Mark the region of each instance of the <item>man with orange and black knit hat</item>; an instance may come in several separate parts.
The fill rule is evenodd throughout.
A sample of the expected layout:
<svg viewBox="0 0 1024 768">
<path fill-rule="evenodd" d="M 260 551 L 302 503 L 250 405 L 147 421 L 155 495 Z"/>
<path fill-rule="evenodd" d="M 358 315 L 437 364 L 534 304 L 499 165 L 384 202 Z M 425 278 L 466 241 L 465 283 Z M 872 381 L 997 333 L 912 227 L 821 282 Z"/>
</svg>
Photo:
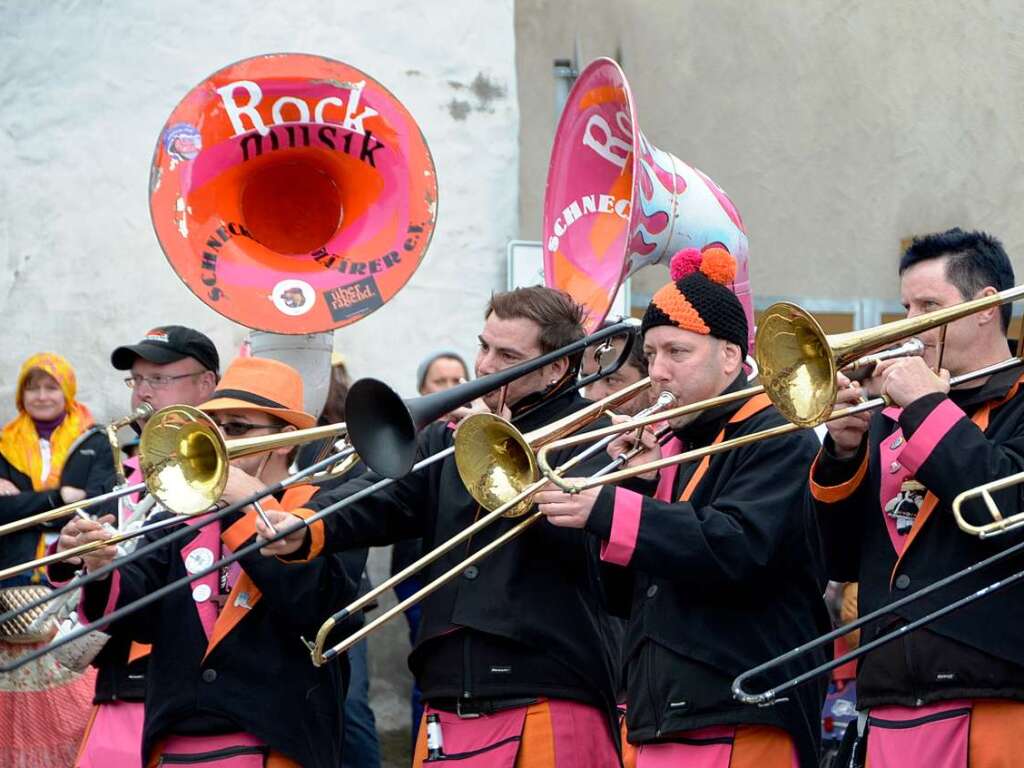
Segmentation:
<svg viewBox="0 0 1024 768">
<path fill-rule="evenodd" d="M 629 619 L 623 651 L 629 744 L 624 744 L 624 762 L 643 768 L 674 765 L 779 767 L 816 766 L 823 689 L 803 689 L 791 700 L 766 710 L 734 703 L 729 686 L 735 675 L 810 639 L 828 628 L 815 532 L 802 507 L 806 472 L 817 449 L 817 438 L 809 431 L 761 442 L 625 482 L 576 494 L 547 489 L 536 496 L 540 509 L 555 526 L 583 528 L 600 541 L 606 591 L 612 608 Z M 740 303 L 728 287 L 735 273 L 735 261 L 722 247 L 684 250 L 673 259 L 672 281 L 655 293 L 642 322 L 643 342 L 655 394 L 671 392 L 682 406 L 746 387 L 747 323 Z M 783 420 L 764 395 L 669 420 L 674 438 L 662 449 L 649 431 L 640 437 L 647 450 L 634 460 L 635 465 L 782 424 Z M 613 457 L 627 448 L 633 436 L 618 439 L 607 449 Z"/>
</svg>

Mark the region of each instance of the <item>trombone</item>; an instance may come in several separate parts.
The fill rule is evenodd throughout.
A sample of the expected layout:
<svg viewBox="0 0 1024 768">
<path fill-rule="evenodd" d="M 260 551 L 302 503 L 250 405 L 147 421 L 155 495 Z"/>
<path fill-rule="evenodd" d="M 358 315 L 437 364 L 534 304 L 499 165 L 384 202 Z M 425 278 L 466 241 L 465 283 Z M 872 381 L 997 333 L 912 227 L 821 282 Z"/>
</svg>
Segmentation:
<svg viewBox="0 0 1024 768">
<path fill-rule="evenodd" d="M 212 419 L 199 409 L 184 405 L 172 405 L 158 411 L 147 422 L 140 441 L 140 465 L 146 482 L 140 486 L 147 489 L 152 497 L 177 516 L 146 525 L 134 530 L 116 533 L 108 539 L 87 543 L 0 570 L 0 581 L 23 572 L 84 555 L 99 548 L 120 543 L 181 522 L 180 516 L 194 516 L 208 511 L 220 498 L 227 481 L 229 462 L 233 459 L 325 438 L 333 438 L 345 434 L 346 426 L 342 423 L 248 438 L 225 439 Z M 349 447 L 340 452 L 332 469 L 325 471 L 328 477 L 342 474 L 359 459 Z M 138 487 L 131 486 L 118 492 L 122 495 Z"/>
<path fill-rule="evenodd" d="M 410 438 L 408 432 L 477 397 L 476 391 L 489 392 L 560 357 L 577 353 L 594 343 L 610 336 L 623 334 L 638 325 L 636 320 L 628 319 L 538 358 L 441 393 L 404 401 L 382 383 L 371 380 L 366 392 L 383 391 L 382 402 L 367 401 L 367 409 L 389 434 L 374 447 L 404 449 Z M 43 599 L 34 600 L 17 611 L 10 611 L 0 617 L 2 623 L 45 602 L 56 599 L 91 582 L 105 577 L 115 569 L 185 535 L 188 531 L 178 530 L 157 541 L 150 542 L 131 553 L 87 574 L 77 577 Z M 296 526 L 279 532 L 266 541 L 247 545 L 201 570 L 169 584 L 129 605 L 121 607 L 105 620 L 112 621 L 158 599 L 164 595 L 241 558 L 273 541 L 278 541 L 301 526 Z M 357 460 L 350 447 L 243 501 L 217 512 L 209 513 L 200 524 L 212 522 L 257 499 L 276 492 L 343 459 Z M 395 482 L 393 478 L 384 478 L 320 511 L 301 524 L 305 527 Z M 89 627 L 81 627 L 47 647 L 21 657 L 13 664 L 0 667 L 0 673 L 14 670 L 92 631 Z M 631 347 L 628 342 L 615 362 L 573 385 L 578 387 L 614 372 L 628 359 Z M 196 459 L 202 454 L 202 442 L 213 439 L 219 432 L 211 422 L 209 432 L 192 430 Z M 421 460 L 410 471 L 418 471 L 446 458 L 454 452 L 454 445 Z M 414 567 L 396 575 L 403 578 L 413 574 Z M 97 543 L 97 547 L 111 544 L 110 539 Z"/>
<path fill-rule="evenodd" d="M 764 393 L 790 423 L 616 472 L 600 478 L 573 484 L 552 468 L 547 460 L 547 451 L 569 447 L 583 441 L 581 435 L 554 442 L 541 449 L 537 458 L 543 472 L 554 483 L 569 493 L 623 480 L 669 466 L 695 460 L 765 439 L 782 435 L 857 413 L 888 405 L 887 397 L 876 398 L 838 411 L 833 409 L 838 393 L 837 372 L 864 367 L 900 353 L 904 346 L 869 354 L 882 347 L 980 311 L 1024 298 L 1024 286 L 1016 286 L 1006 290 L 920 315 L 857 331 L 828 335 L 809 312 L 787 301 L 774 304 L 763 314 L 756 335 L 757 361 L 761 385 L 672 409 L 651 420 L 637 419 L 590 433 L 588 437 L 616 434 L 664 419 L 669 420 Z M 1006 360 L 951 379 L 951 387 L 1016 367 L 1024 363 L 1024 358 L 1012 357 Z"/>
<path fill-rule="evenodd" d="M 529 499 L 548 482 L 538 474 L 533 449 L 563 435 L 577 431 L 620 404 L 626 402 L 650 386 L 650 378 L 645 378 L 613 394 L 551 424 L 524 435 L 502 419 L 490 414 L 480 414 L 469 417 L 459 426 L 455 436 L 455 452 L 460 476 L 470 493 L 489 513 L 340 611 L 328 618 L 320 628 L 314 642 L 307 642 L 315 666 L 323 665 L 461 573 L 465 567 L 475 562 L 522 533 L 543 515 L 536 511 L 512 528 L 337 644 L 325 650 L 329 634 L 336 625 L 386 591 L 417 572 L 503 516 L 519 517 L 532 506 Z M 568 469 L 595 455 L 611 442 L 611 438 L 596 443 L 565 462 L 562 469 Z M 669 393 L 662 393 L 657 403 L 641 413 L 649 414 L 668 405 L 675 398 Z M 632 451 L 617 458 L 597 474 L 602 474 L 632 458 Z"/>
<path fill-rule="evenodd" d="M 965 532 L 983 539 L 1004 533 L 1024 525 L 1024 510 L 1004 518 L 993 499 L 992 493 L 1019 485 L 1024 482 L 1024 472 L 1019 472 L 1009 476 L 985 483 L 964 491 L 956 496 L 952 505 L 954 517 L 959 528 Z M 963 516 L 962 507 L 964 503 L 977 498 L 981 498 L 992 518 L 991 522 L 979 525 L 971 523 Z"/>
<path fill-rule="evenodd" d="M 734 680 L 731 686 L 734 698 L 743 703 L 768 706 L 784 700 L 778 695 L 803 683 L 843 665 L 893 640 L 905 635 L 954 611 L 1016 583 L 1024 579 L 1024 570 L 1018 571 L 995 581 L 926 615 L 891 630 L 847 653 L 757 693 L 747 691 L 744 686 L 754 677 L 806 654 L 815 649 L 881 618 L 892 615 L 894 611 L 1006 559 L 1024 551 L 1024 540 L 872 612 L 743 673 Z M 992 510 L 995 506 L 988 493 L 1024 483 L 1024 472 L 966 490 L 957 496 L 955 504 L 977 496 L 984 497 Z M 1001 533 L 1023 523 L 1006 525 L 987 534 Z M 997 522 L 1007 523 L 1021 517 L 1022 513 L 1008 518 L 997 517 Z"/>
<path fill-rule="evenodd" d="M 989 308 L 1012 302 L 1024 296 L 1023 285 L 910 318 L 906 318 L 863 330 L 828 335 L 808 311 L 788 302 L 779 302 L 768 308 L 760 320 L 756 335 L 757 362 L 766 393 L 776 407 L 789 421 L 802 426 L 814 427 L 828 418 L 838 394 L 837 372 L 863 354 Z"/>
<path fill-rule="evenodd" d="M 63 505 L 56 508 L 0 525 L 0 537 L 74 514 L 93 506 L 144 490 L 146 484 L 140 483 L 129 486 L 124 476 L 124 472 L 118 457 L 120 450 L 116 436 L 117 431 L 123 427 L 138 420 L 147 419 L 154 413 L 152 406 L 147 403 L 142 403 L 129 415 L 110 422 L 104 429 L 111 447 L 114 468 L 118 479 L 118 485 L 109 492 Z"/>
</svg>

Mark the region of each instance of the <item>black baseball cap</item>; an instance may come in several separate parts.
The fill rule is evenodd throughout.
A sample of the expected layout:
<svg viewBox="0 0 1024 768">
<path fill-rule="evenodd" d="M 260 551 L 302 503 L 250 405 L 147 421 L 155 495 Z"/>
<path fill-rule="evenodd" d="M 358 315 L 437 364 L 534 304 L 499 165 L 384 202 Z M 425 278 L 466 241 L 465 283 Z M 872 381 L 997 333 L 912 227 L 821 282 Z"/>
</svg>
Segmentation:
<svg viewBox="0 0 1024 768">
<path fill-rule="evenodd" d="M 134 345 L 117 347 L 111 354 L 111 363 L 116 370 L 130 370 L 137 356 L 157 364 L 166 364 L 190 357 L 212 372 L 219 373 L 219 355 L 213 342 L 204 334 L 191 328 L 175 325 L 166 325 L 149 330 L 140 342 Z"/>
</svg>

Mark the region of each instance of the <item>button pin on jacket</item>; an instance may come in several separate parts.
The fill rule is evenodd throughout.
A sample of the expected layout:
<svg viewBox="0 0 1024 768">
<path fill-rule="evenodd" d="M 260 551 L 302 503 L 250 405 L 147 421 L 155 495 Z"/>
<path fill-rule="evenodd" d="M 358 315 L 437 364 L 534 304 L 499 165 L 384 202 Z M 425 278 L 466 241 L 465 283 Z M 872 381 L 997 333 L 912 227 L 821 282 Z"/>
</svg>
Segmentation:
<svg viewBox="0 0 1024 768">
<path fill-rule="evenodd" d="M 210 599 L 212 591 L 209 585 L 204 584 L 200 584 L 193 589 L 192 594 L 193 600 L 197 603 L 201 603 Z"/>
<path fill-rule="evenodd" d="M 198 547 L 187 555 L 185 565 L 187 572 L 191 574 L 196 573 L 212 564 L 214 560 L 213 552 L 209 549 L 205 547 Z"/>
</svg>

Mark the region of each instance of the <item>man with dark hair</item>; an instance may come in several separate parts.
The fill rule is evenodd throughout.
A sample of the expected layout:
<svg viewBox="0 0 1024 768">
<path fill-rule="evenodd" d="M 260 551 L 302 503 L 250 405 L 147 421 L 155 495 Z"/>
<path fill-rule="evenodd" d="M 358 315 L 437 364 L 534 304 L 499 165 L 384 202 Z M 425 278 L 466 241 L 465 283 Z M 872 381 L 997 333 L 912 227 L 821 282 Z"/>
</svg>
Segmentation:
<svg viewBox="0 0 1024 768">
<path fill-rule="evenodd" d="M 598 401 L 638 381 L 648 375 L 647 359 L 644 354 L 642 340 L 637 339 L 631 349 L 629 357 L 618 370 L 590 384 L 586 389 L 585 396 L 592 401 Z M 580 374 L 585 377 L 608 365 L 621 354 L 627 338 L 618 336 L 608 340 L 607 346 L 603 345 L 590 347 L 585 353 Z M 650 401 L 649 391 L 645 391 L 618 407 L 615 412 L 624 415 L 633 415 L 647 407 Z"/>
<path fill-rule="evenodd" d="M 612 731 L 617 653 L 598 589 L 595 548 L 583 533 L 537 524 L 424 599 L 419 635 L 409 663 L 421 686 L 428 716 L 437 716 L 449 758 L 475 753 L 473 766 L 505 766 L 514 764 L 535 766 L 580 765 L 596 768 L 619 766 Z M 404 538 L 423 537 L 426 550 L 442 543 L 478 519 L 482 512 L 461 483 L 453 457 L 422 471 L 410 473 L 396 483 L 310 526 L 263 550 L 269 554 L 314 556 L 348 547 L 386 544 Z M 500 371 L 582 338 L 581 309 L 562 293 L 540 286 L 493 295 L 487 309 L 475 366 L 478 377 Z M 574 389 L 575 369 L 564 356 L 484 397 L 492 411 L 504 407 L 524 433 L 573 412 L 585 403 Z M 504 518 L 425 568 L 423 581 L 432 580 L 515 525 L 517 520 Z M 420 459 L 453 445 L 453 428 L 436 421 L 419 436 Z M 367 486 L 375 476 L 347 483 L 313 506 L 318 510 Z M 425 728 L 421 727 L 413 765 L 421 766 L 426 756 Z M 281 514 L 271 518 L 278 528 L 297 522 Z M 520 419 L 515 418 L 527 406 L 535 408 Z"/>
<path fill-rule="evenodd" d="M 804 477 L 819 443 L 811 431 L 758 442 L 623 483 L 569 494 L 557 489 L 542 490 L 535 499 L 551 525 L 586 531 L 598 545 L 605 566 L 602 576 L 612 610 L 628 620 L 623 651 L 628 737 L 623 756 L 629 768 L 672 766 L 787 768 L 816 766 L 824 687 L 806 686 L 772 709 L 737 704 L 729 686 L 736 675 L 816 636 L 828 626 L 814 527 L 803 507 Z M 742 305 L 730 289 L 736 261 L 722 248 L 705 249 L 699 260 L 673 261 L 673 280 L 655 293 L 642 321 L 643 342 L 655 391 L 674 394 L 678 404 L 691 404 L 746 387 L 747 324 Z M 662 449 L 649 428 L 641 438 L 646 450 L 633 461 L 641 463 L 779 426 L 785 421 L 764 395 L 668 420 L 674 438 Z M 607 447 L 612 457 L 626 451 L 635 442 L 631 431 Z"/>
<path fill-rule="evenodd" d="M 1021 371 L 1016 369 L 950 389 L 949 379 L 1004 360 L 1010 355 L 1006 335 L 1008 308 L 990 308 L 948 324 L 939 374 L 932 370 L 939 363 L 938 328 L 921 333 L 925 356 L 883 361 L 863 387 L 840 377 L 839 405 L 857 401 L 865 391 L 887 394 L 894 406 L 881 412 L 833 421 L 811 472 L 810 494 L 822 531 L 830 579 L 859 582 L 859 610 L 872 612 L 1020 540 L 1014 533 L 984 543 L 959 530 L 951 512 L 952 501 L 961 491 L 1024 469 L 1024 397 L 1020 393 Z M 873 767 L 1024 765 L 1018 744 L 1024 719 L 1024 587 L 1019 585 L 955 611 L 862 657 L 857 676 L 859 708 L 867 714 L 866 758 Z M 900 262 L 901 297 L 909 318 L 993 293 L 1012 284 L 1014 271 L 1000 243 L 989 235 L 956 229 L 915 240 Z M 893 613 L 891 622 L 865 631 L 863 642 L 986 585 L 1008 572 L 988 569 Z M 993 494 L 1004 516 L 1019 511 L 1022 497 L 1014 490 Z"/>
<path fill-rule="evenodd" d="M 971 299 L 988 285 L 1000 291 L 1013 287 L 1014 281 L 1013 269 L 1001 243 L 987 233 L 975 231 L 965 232 L 957 227 L 947 231 L 914 239 L 900 260 L 899 273 L 901 277 L 907 269 L 921 262 L 943 258 L 946 280 L 957 288 L 964 302 Z M 1000 308 L 1004 333 L 1008 329 L 1012 313 L 1012 303 L 1007 303 Z"/>
</svg>

